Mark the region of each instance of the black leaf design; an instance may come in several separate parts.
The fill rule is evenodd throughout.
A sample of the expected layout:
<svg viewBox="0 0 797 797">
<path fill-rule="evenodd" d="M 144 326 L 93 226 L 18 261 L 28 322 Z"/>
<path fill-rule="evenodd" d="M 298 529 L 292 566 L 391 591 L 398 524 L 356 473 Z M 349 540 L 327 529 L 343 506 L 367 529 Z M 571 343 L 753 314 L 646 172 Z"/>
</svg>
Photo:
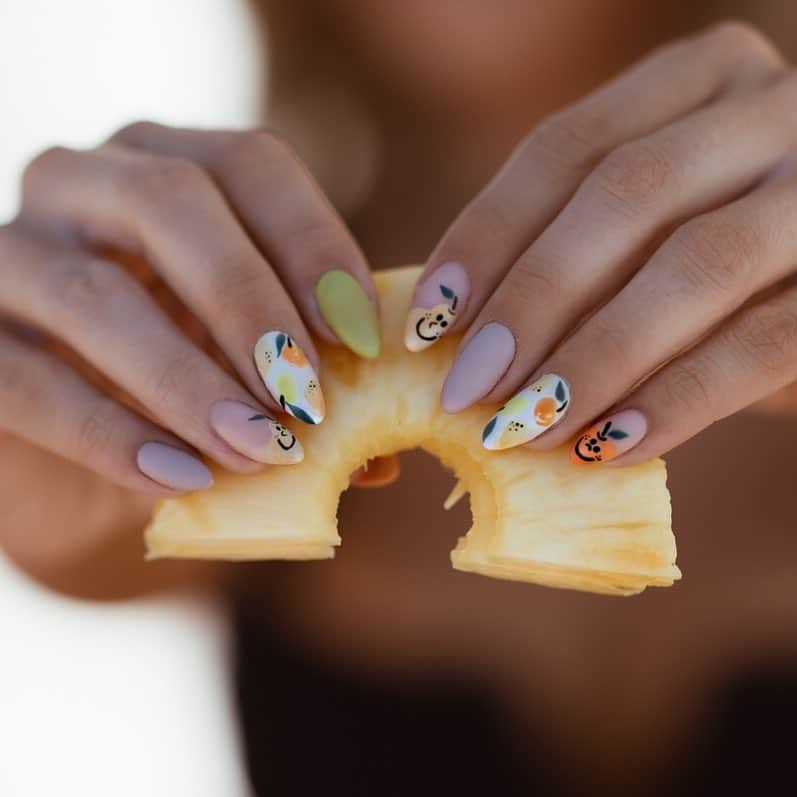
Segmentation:
<svg viewBox="0 0 797 797">
<path fill-rule="evenodd" d="M 306 423 L 311 424 L 315 424 L 315 420 L 305 411 L 301 408 L 297 406 L 292 404 L 288 404 L 287 406 L 291 413 L 298 419 Z"/>
</svg>

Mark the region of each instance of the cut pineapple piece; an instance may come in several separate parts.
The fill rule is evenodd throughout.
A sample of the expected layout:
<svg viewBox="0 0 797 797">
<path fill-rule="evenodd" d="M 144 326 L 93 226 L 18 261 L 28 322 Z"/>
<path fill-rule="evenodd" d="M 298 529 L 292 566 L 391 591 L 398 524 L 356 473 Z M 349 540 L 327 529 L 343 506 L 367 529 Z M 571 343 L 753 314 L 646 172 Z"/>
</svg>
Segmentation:
<svg viewBox="0 0 797 797">
<path fill-rule="evenodd" d="M 226 559 L 329 559 L 340 542 L 335 521 L 339 496 L 348 486 L 350 474 L 371 458 L 419 446 L 438 457 L 461 481 L 447 501 L 448 507 L 469 491 L 473 525 L 451 554 L 454 568 L 495 577 L 610 594 L 635 594 L 650 586 L 667 586 L 680 577 L 670 519 L 670 507 L 664 463 L 659 460 L 628 468 L 583 467 L 570 462 L 566 448 L 542 453 L 522 448 L 499 452 L 485 451 L 480 442 L 481 430 L 495 408 L 475 407 L 453 416 L 439 410 L 438 395 L 457 343 L 450 335 L 422 353 L 409 354 L 403 346 L 403 323 L 420 269 L 406 268 L 376 274 L 376 283 L 381 297 L 384 353 L 377 361 L 359 359 L 342 347 L 320 346 L 329 416 L 321 426 L 303 432 L 304 461 L 297 465 L 273 467 L 256 476 L 241 476 L 215 469 L 216 484 L 209 490 L 161 502 L 146 533 L 149 557 L 196 557 Z"/>
</svg>

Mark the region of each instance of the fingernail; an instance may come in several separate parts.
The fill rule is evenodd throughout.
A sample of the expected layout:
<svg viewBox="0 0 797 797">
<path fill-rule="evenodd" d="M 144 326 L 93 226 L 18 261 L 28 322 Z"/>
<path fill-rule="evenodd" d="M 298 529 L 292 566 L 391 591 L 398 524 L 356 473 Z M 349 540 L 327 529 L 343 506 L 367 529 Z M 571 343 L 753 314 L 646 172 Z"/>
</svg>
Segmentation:
<svg viewBox="0 0 797 797">
<path fill-rule="evenodd" d="M 457 313 L 461 313 L 466 304 L 470 290 L 468 276 L 463 266 L 455 261 L 444 264 L 432 272 L 416 289 L 412 307 L 409 312 L 405 328 L 405 344 L 407 349 L 412 352 L 422 351 L 430 346 L 450 330 L 456 321 Z"/>
<path fill-rule="evenodd" d="M 590 463 L 607 462 L 632 448 L 640 442 L 647 432 L 647 420 L 640 411 L 629 409 L 612 415 L 595 424 L 581 434 L 570 452 L 570 457 L 573 462 L 581 464 Z"/>
<path fill-rule="evenodd" d="M 318 424 L 323 420 L 325 413 L 325 403 L 317 375 L 303 351 L 287 333 L 275 329 L 262 335 L 255 345 L 254 356 L 256 367 L 266 387 L 285 412 L 308 424 Z"/>
<path fill-rule="evenodd" d="M 214 482 L 211 472 L 199 459 L 173 446 L 158 442 L 151 441 L 142 445 L 137 452 L 137 466 L 142 473 L 162 485 L 178 490 L 199 490 L 209 488 Z"/>
<path fill-rule="evenodd" d="M 211 407 L 209 419 L 211 426 L 217 434 L 238 452 L 258 462 L 278 465 L 287 464 L 294 464 L 302 461 L 304 454 L 301 444 L 292 432 L 282 424 L 248 405 L 236 401 L 222 400 L 217 402 Z"/>
<path fill-rule="evenodd" d="M 459 412 L 489 393 L 510 365 L 515 355 L 515 338 L 509 329 L 500 323 L 492 322 L 485 325 L 469 342 L 456 359 L 445 381 L 441 395 L 441 404 L 444 410 L 449 413 Z"/>
<path fill-rule="evenodd" d="M 381 346 L 379 324 L 375 307 L 359 283 L 346 271 L 335 269 L 325 273 L 316 285 L 315 294 L 322 317 L 344 345 L 361 357 L 372 359 L 379 356 Z"/>
<path fill-rule="evenodd" d="M 570 403 L 570 390 L 565 380 L 556 374 L 546 374 L 519 392 L 502 407 L 485 426 L 482 435 L 482 441 L 485 448 L 491 450 L 501 450 L 517 446 L 533 440 L 560 421 L 566 413 Z"/>
</svg>

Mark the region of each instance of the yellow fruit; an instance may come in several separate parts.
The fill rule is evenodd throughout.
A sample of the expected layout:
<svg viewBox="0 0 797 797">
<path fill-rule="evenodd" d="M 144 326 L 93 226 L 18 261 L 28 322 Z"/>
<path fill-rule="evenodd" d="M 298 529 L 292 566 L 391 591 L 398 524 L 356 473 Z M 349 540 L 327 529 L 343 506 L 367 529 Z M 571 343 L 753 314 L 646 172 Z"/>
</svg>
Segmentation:
<svg viewBox="0 0 797 797">
<path fill-rule="evenodd" d="M 668 586 L 681 575 L 675 564 L 676 548 L 670 525 L 670 507 L 664 462 L 657 460 L 628 468 L 580 467 L 570 462 L 567 446 L 551 452 L 535 452 L 523 447 L 494 453 L 481 447 L 481 430 L 496 408 L 475 407 L 453 416 L 439 410 L 438 393 L 457 344 L 456 336 L 448 335 L 420 354 L 407 352 L 403 343 L 403 326 L 419 269 L 411 268 L 378 273 L 375 281 L 381 297 L 384 352 L 378 360 L 360 359 L 342 347 L 319 345 L 325 395 L 330 412 L 323 424 L 302 434 L 305 457 L 301 464 L 269 469 L 256 476 L 241 476 L 215 469 L 216 484 L 209 490 L 160 503 L 146 534 L 150 557 L 178 556 L 229 559 L 329 559 L 340 542 L 335 515 L 340 493 L 348 487 L 350 475 L 369 459 L 420 446 L 456 472 L 459 481 L 447 505 L 467 490 L 474 522 L 451 555 L 454 568 L 496 577 L 611 594 L 635 594 L 650 586 Z"/>
</svg>

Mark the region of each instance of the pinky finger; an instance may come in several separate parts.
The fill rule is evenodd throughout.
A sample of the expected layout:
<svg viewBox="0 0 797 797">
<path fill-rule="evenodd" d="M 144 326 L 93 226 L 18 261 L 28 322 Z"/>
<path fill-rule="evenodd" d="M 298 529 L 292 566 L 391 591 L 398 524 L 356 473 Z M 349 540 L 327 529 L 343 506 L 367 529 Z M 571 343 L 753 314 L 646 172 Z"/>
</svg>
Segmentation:
<svg viewBox="0 0 797 797">
<path fill-rule="evenodd" d="M 87 468 L 122 487 L 158 495 L 170 495 L 178 491 L 192 491 L 209 487 L 214 482 L 210 471 L 181 441 L 98 391 L 61 360 L 8 334 L 0 332 L 0 427 L 42 448 Z"/>
<path fill-rule="evenodd" d="M 603 416 L 577 437 L 569 455 L 577 463 L 611 463 L 620 466 L 632 465 L 663 454 L 689 439 L 714 422 L 735 413 L 797 380 L 797 287 L 791 287 L 781 293 L 739 311 L 702 342 L 658 371 L 611 411 Z"/>
</svg>

